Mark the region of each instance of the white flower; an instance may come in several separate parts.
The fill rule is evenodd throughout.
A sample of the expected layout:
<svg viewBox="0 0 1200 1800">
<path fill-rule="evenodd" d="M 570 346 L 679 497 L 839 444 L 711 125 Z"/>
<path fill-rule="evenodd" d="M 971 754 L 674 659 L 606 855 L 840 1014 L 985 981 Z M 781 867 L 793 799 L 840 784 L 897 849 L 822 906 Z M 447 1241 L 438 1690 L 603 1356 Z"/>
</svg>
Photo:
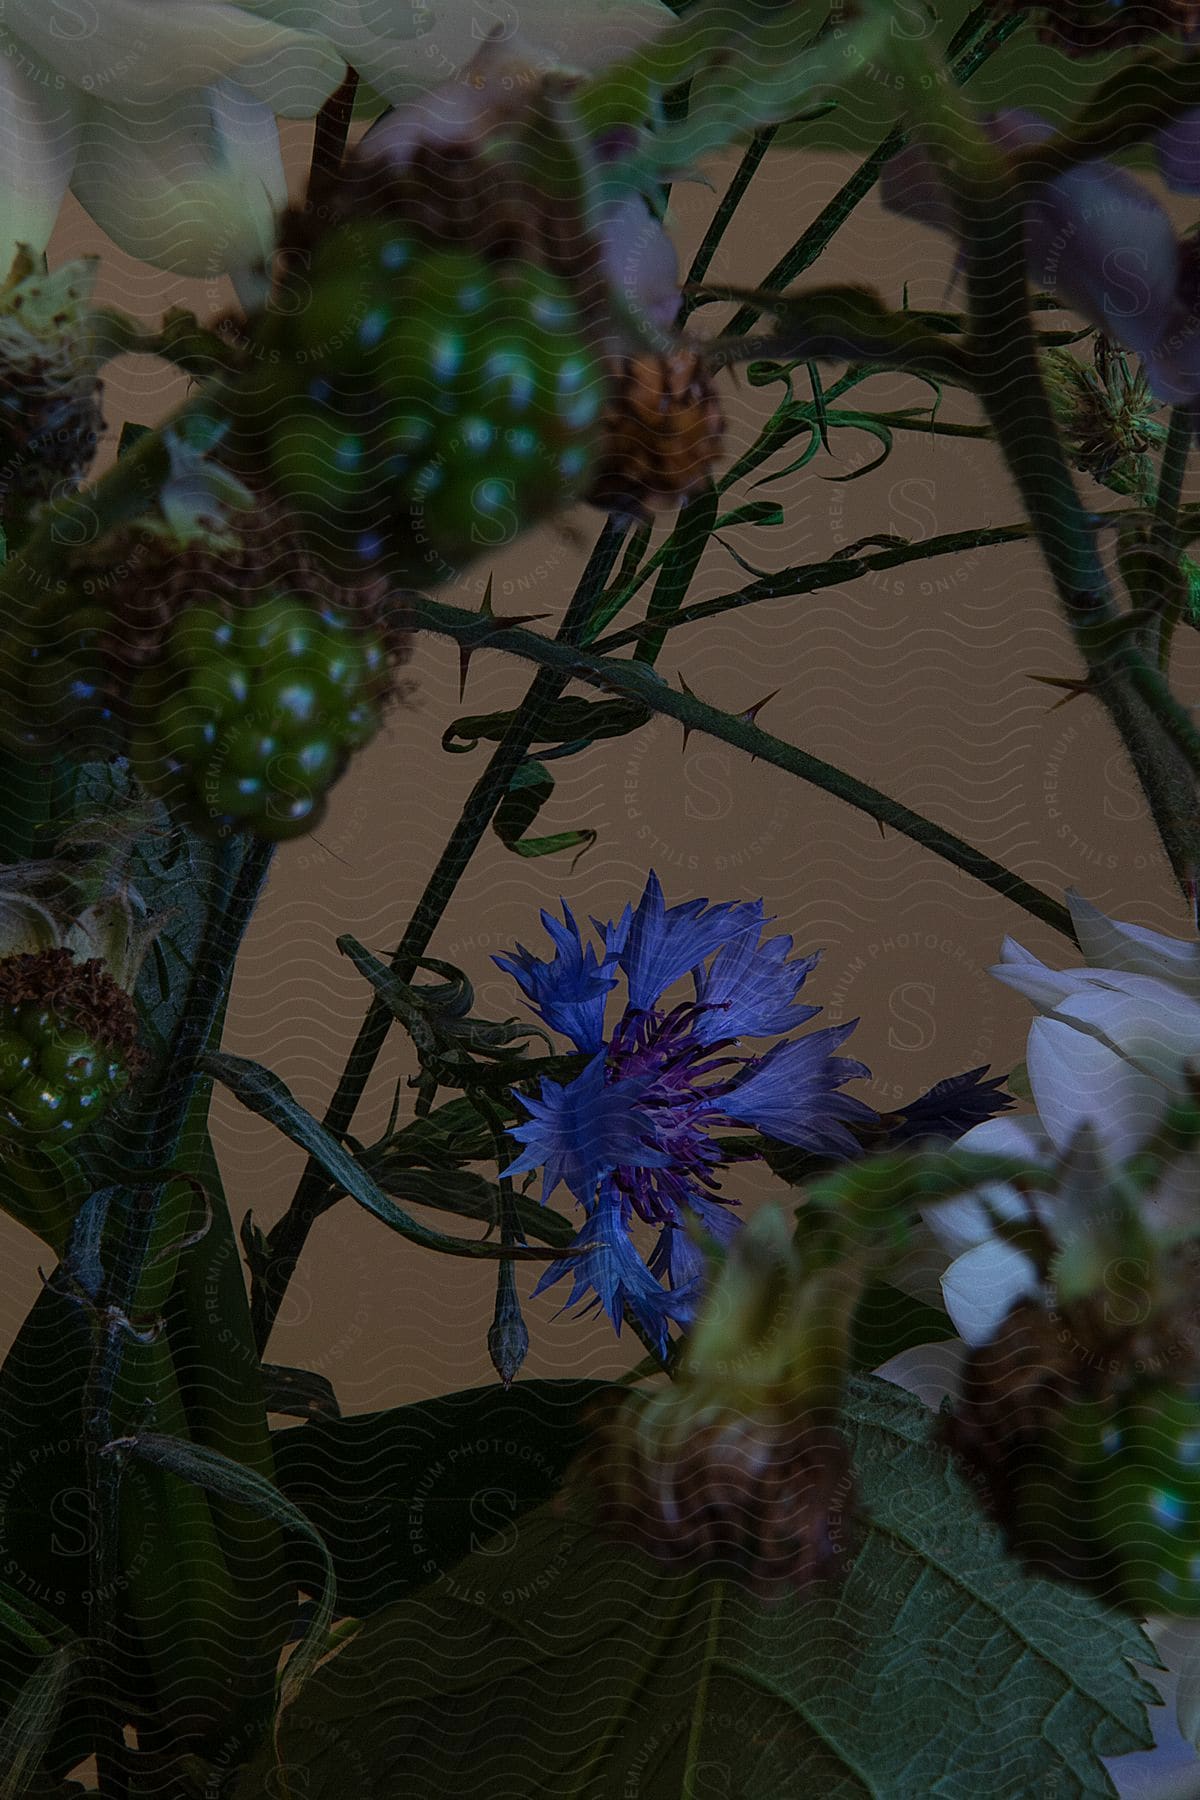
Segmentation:
<svg viewBox="0 0 1200 1800">
<path fill-rule="evenodd" d="M 362 78 L 390 103 L 401 106 L 462 72 L 493 33 L 523 54 L 536 45 L 538 63 L 545 68 L 570 67 L 592 72 L 630 53 L 675 20 L 664 0 L 245 0 L 256 14 L 327 38 Z"/>
<path fill-rule="evenodd" d="M 1110 919 L 1073 892 L 1067 896 L 1076 933 L 1089 967 L 1053 971 L 1009 938 L 991 974 L 1027 997 L 1038 1010 L 1027 1042 L 1026 1067 L 1038 1116 L 990 1119 L 965 1134 L 958 1146 L 964 1150 L 1019 1155 L 1048 1169 L 1087 1133 L 1102 1166 L 1117 1166 L 1148 1144 L 1172 1101 L 1186 1094 L 1189 1064 L 1200 1063 L 1200 943 L 1173 939 Z M 969 1344 L 988 1342 L 1014 1301 L 1037 1290 L 1035 1270 L 1025 1254 L 993 1237 L 984 1201 L 1002 1218 L 1019 1216 L 1026 1208 L 1013 1188 L 993 1183 L 944 1207 L 929 1209 L 924 1219 L 943 1247 L 956 1255 L 941 1281 L 945 1303 L 958 1332 Z M 1147 1222 L 1167 1229 L 1195 1217 L 1200 1167 L 1191 1155 L 1168 1169 L 1154 1191 Z"/>
<path fill-rule="evenodd" d="M 273 243 L 276 213 L 286 198 L 275 118 L 312 116 L 345 74 L 342 58 L 326 37 L 265 18 L 229 0 L 0 0 L 0 279 L 8 271 L 19 242 L 40 253 L 46 245 L 68 185 L 119 246 L 175 272 L 207 276 L 260 263 Z"/>
</svg>

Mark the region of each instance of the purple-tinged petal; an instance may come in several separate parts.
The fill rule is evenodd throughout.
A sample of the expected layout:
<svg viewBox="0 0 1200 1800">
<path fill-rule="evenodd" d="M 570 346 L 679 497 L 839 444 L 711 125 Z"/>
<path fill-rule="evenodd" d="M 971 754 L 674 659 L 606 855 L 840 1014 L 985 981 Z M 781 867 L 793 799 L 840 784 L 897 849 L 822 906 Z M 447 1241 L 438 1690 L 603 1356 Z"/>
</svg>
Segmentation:
<svg viewBox="0 0 1200 1800">
<path fill-rule="evenodd" d="M 670 238 L 640 195 L 628 195 L 607 208 L 601 220 L 600 235 L 604 268 L 609 287 L 621 298 L 636 320 L 648 319 L 663 331 L 670 328 L 678 311 L 681 296 L 678 257 Z"/>
<path fill-rule="evenodd" d="M 546 1024 L 570 1037 L 582 1051 L 597 1051 L 604 1042 L 604 1015 L 607 996 L 616 984 L 607 956 L 601 965 L 592 946 L 583 946 L 577 922 L 563 900 L 564 925 L 542 910 L 541 920 L 555 947 L 554 957 L 544 962 L 518 943 L 513 956 L 496 956 L 491 959 L 518 982 L 530 1003 Z"/>
<path fill-rule="evenodd" d="M 637 1104 L 650 1085 L 646 1080 L 625 1080 L 608 1083 L 605 1079 L 605 1053 L 601 1050 L 575 1080 L 565 1085 L 542 1080 L 540 1097 L 520 1097 L 531 1118 L 513 1128 L 511 1135 L 523 1145 L 522 1153 L 502 1174 L 508 1177 L 544 1166 L 542 1201 L 546 1201 L 562 1181 L 586 1207 L 593 1203 L 600 1180 L 618 1165 L 664 1168 L 671 1159 L 656 1143 L 653 1119 Z"/>
<path fill-rule="evenodd" d="M 880 194 L 885 207 L 896 214 L 954 236 L 959 224 L 954 206 L 933 156 L 917 137 L 886 161 L 880 179 Z M 1028 108 L 1005 109 L 982 121 L 985 130 L 1000 149 L 1011 152 L 1054 136 L 1054 126 Z"/>
<path fill-rule="evenodd" d="M 1159 202 L 1129 174 L 1111 164 L 1099 160 L 1069 169 L 1038 188 L 1026 208 L 1026 243 L 1030 279 L 1036 287 L 1050 291 L 1128 349 L 1149 356 L 1168 332 L 1177 313 L 1181 258 L 1175 228 Z"/>
<path fill-rule="evenodd" d="M 886 209 L 900 216 L 949 234 L 957 232 L 957 220 L 953 202 L 932 157 L 923 145 L 914 140 L 885 162 L 880 179 L 880 195 Z"/>
<path fill-rule="evenodd" d="M 647 1012 L 673 983 L 703 962 L 722 945 L 748 934 L 756 940 L 762 924 L 763 902 L 723 903 L 711 906 L 702 898 L 665 908 L 662 889 L 656 874 L 651 871 L 642 897 L 632 915 L 618 962 L 627 977 L 630 1008 Z"/>
<path fill-rule="evenodd" d="M 994 145 L 1008 155 L 1047 141 L 1056 135 L 1056 127 L 1046 118 L 1031 108 L 1013 107 L 1000 109 L 982 120 L 984 129 Z"/>
<path fill-rule="evenodd" d="M 1169 189 L 1176 193 L 1200 194 L 1200 109 L 1192 109 L 1160 129 L 1154 139 L 1155 156 L 1161 176 Z"/>
<path fill-rule="evenodd" d="M 754 1126 L 765 1134 L 804 1149 L 859 1155 L 862 1147 L 847 1127 L 851 1123 L 877 1123 L 877 1113 L 864 1103 L 839 1091 L 842 1082 L 871 1075 L 866 1065 L 830 1054 L 853 1032 L 856 1020 L 775 1045 L 722 1100 L 722 1111 L 734 1121 Z"/>
<path fill-rule="evenodd" d="M 535 1296 L 566 1275 L 572 1276 L 572 1289 L 563 1307 L 573 1307 L 593 1295 L 589 1308 L 602 1307 L 619 1336 L 626 1304 L 662 1353 L 667 1349 L 669 1320 L 689 1317 L 691 1308 L 688 1295 L 664 1289 L 647 1268 L 630 1235 L 626 1210 L 616 1189 L 608 1182 L 602 1184 L 594 1211 L 582 1227 L 571 1248 L 578 1253 L 550 1264 L 533 1291 Z"/>
<path fill-rule="evenodd" d="M 707 968 L 694 971 L 697 1003 L 703 1009 L 692 1028 L 701 1043 L 744 1037 L 773 1037 L 786 1034 L 815 1016 L 821 1008 L 795 1005 L 797 992 L 820 958 L 821 951 L 788 962 L 794 940 L 789 936 L 774 937 L 760 944 L 746 933 L 721 948 Z"/>
</svg>

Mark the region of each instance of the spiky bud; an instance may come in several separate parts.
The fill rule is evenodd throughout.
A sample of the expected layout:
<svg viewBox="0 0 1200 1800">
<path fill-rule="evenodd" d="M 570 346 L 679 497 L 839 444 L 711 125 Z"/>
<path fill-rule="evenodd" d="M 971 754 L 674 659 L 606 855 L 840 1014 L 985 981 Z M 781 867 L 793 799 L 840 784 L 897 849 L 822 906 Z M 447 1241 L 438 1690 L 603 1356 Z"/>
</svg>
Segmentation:
<svg viewBox="0 0 1200 1800">
<path fill-rule="evenodd" d="M 853 1483 L 847 1446 L 838 1426 L 848 1324 L 858 1289 L 842 1267 L 806 1271 L 780 1213 L 768 1209 L 738 1234 L 711 1294 L 675 1382 L 660 1392 L 605 1404 L 576 1476 L 595 1495 L 603 1524 L 669 1564 L 699 1565 L 734 1575 L 768 1600 L 839 1575 L 849 1545 L 840 1524 L 853 1514 Z"/>
<path fill-rule="evenodd" d="M 1166 442 L 1166 428 L 1154 418 L 1162 406 L 1151 393 L 1143 369 L 1101 333 L 1093 343 L 1093 365 L 1090 369 L 1066 349 L 1051 349 L 1044 354 L 1043 371 L 1049 397 L 1074 465 L 1114 491 L 1131 496 L 1141 504 L 1153 501 L 1157 478 L 1148 452 Z"/>
<path fill-rule="evenodd" d="M 0 291 L 0 523 L 7 523 L 31 503 L 44 500 L 76 482 L 91 462 L 104 424 L 99 404 L 102 387 L 91 319 L 91 295 L 97 267 L 96 257 L 71 263 L 48 275 L 37 272 L 29 256 L 21 254 Z"/>
</svg>

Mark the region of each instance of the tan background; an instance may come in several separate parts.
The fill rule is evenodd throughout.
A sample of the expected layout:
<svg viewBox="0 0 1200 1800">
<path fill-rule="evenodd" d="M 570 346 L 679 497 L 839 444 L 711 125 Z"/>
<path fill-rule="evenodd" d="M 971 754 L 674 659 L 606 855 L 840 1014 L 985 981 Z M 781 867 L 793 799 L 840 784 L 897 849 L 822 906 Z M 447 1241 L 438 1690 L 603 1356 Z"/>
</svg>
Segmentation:
<svg viewBox="0 0 1200 1800">
<path fill-rule="evenodd" d="M 489 836 L 458 891 L 432 952 L 460 964 L 476 983 L 480 1011 L 502 1017 L 519 1010 L 516 989 L 488 960 L 518 937 L 539 946 L 538 908 L 564 895 L 580 915 L 610 916 L 658 869 L 669 899 L 761 897 L 801 948 L 825 947 L 804 996 L 827 1009 L 818 1023 L 862 1017 L 849 1048 L 874 1070 L 862 1097 L 886 1109 L 942 1077 L 986 1061 L 1002 1073 L 1022 1058 L 1027 1007 L 987 976 L 1005 931 L 1065 962 L 1066 943 L 981 886 L 823 794 L 715 744 L 662 722 L 555 767 L 559 788 L 539 830 L 589 826 L 600 839 L 573 870 L 568 857 L 526 863 Z M 738 710 L 779 688 L 762 721 L 781 736 L 876 784 L 959 833 L 1055 895 L 1071 883 L 1108 910 L 1181 934 L 1187 922 L 1130 773 L 1100 713 L 1081 700 L 1060 711 L 1030 675 L 1078 672 L 1037 555 L 1024 545 L 941 559 L 689 628 L 671 638 L 659 666 L 712 702 Z M 343 930 L 384 954 L 395 944 L 487 752 L 448 757 L 438 741 L 459 707 L 456 651 L 445 641 L 422 641 L 412 665 L 418 691 L 341 784 L 319 837 L 282 850 L 236 975 L 226 1045 L 275 1069 L 308 1107 L 322 1111 L 363 1012 L 366 987 L 333 945 Z M 332 1378 L 345 1411 L 376 1408 L 493 1378 L 485 1347 L 495 1273 L 414 1250 L 347 1203 L 319 1223 L 269 1349 L 272 1360 L 309 1366 Z M 835 482 L 874 456 L 875 441 L 845 432 L 803 473 L 759 492 L 785 501 L 787 525 L 730 537 L 742 554 L 765 568 L 812 561 L 874 532 L 918 537 L 1021 516 L 1010 482 L 988 446 L 904 433 L 886 467 L 858 482 Z M 784 151 L 768 161 L 712 270 L 712 279 L 751 283 L 789 245 L 853 166 L 849 158 Z M 943 240 L 887 217 L 870 198 L 821 264 L 822 278 L 868 280 L 894 305 L 907 278 L 914 305 L 943 302 L 951 261 Z M 303 1159 L 268 1127 L 219 1095 L 215 1123 L 234 1220 L 250 1208 L 265 1229 L 286 1206 Z M 496 609 L 560 616 L 600 520 L 584 512 L 561 529 L 526 538 L 494 569 Z M 178 302 L 208 316 L 229 302 L 223 286 L 177 280 L 120 257 L 77 211 L 66 212 L 51 257 L 103 251 L 101 296 L 150 321 Z M 525 1373 L 600 1374 L 628 1366 L 637 1344 L 615 1345 L 607 1323 L 558 1315 L 550 1294 L 528 1307 L 532 1346 Z M 162 363 L 128 357 L 108 370 L 109 453 L 124 419 L 156 421 L 185 391 Z M 43 1247 L 0 1218 L 0 1336 L 6 1344 L 35 1296 Z M 466 708 L 478 712 L 517 701 L 530 671 L 494 654 L 473 663 Z M 397 1030 L 355 1129 L 369 1141 L 416 1062 Z M 731 455 L 745 448 L 778 393 L 722 376 Z M 686 264 L 717 197 L 692 185 L 675 191 L 675 232 Z M 714 544 L 691 591 L 693 600 L 732 591 L 750 579 Z M 881 405 L 920 404 L 925 390 L 877 381 L 863 391 Z M 1179 651 L 1176 687 L 1190 703 L 1200 667 L 1190 639 Z M 482 565 L 445 598 L 477 604 L 489 569 Z M 751 1201 L 770 1185 L 742 1170 L 727 1187 Z M 305 165 L 307 132 L 290 128 L 297 179 Z M 716 307 L 695 316 L 706 335 L 729 315 Z M 712 168 L 718 192 L 732 163 Z"/>
</svg>

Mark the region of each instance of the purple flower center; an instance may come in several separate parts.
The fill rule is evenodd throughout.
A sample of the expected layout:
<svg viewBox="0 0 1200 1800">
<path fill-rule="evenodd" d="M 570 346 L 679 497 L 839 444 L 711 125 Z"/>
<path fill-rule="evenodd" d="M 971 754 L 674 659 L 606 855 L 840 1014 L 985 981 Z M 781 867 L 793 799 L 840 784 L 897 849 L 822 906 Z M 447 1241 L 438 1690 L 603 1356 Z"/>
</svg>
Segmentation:
<svg viewBox="0 0 1200 1800">
<path fill-rule="evenodd" d="M 651 1224 L 679 1224 L 697 1183 L 717 1196 L 720 1187 L 712 1171 L 730 1158 L 708 1137 L 706 1128 L 721 1117 L 719 1102 L 734 1084 L 732 1078 L 705 1080 L 721 1069 L 741 1067 L 747 1059 L 712 1055 L 733 1040 L 701 1041 L 694 1030 L 700 1015 L 713 1009 L 689 1001 L 665 1013 L 628 1008 L 611 1036 L 605 1070 L 606 1085 L 637 1077 L 652 1083 L 639 1100 L 639 1109 L 651 1114 L 658 1143 L 671 1159 L 669 1167 L 650 1168 L 619 1164 L 612 1174 L 615 1184 L 641 1218 Z"/>
</svg>

